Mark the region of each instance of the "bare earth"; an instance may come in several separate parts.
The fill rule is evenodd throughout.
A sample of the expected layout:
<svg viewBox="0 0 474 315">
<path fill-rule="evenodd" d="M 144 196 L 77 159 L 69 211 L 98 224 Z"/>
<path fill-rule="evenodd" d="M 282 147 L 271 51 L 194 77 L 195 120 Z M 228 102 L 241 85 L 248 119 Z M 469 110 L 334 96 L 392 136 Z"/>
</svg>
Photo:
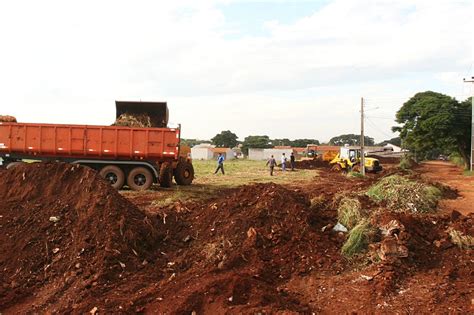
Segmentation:
<svg viewBox="0 0 474 315">
<path fill-rule="evenodd" d="M 423 178 L 428 180 L 442 183 L 458 191 L 459 197 L 455 199 L 443 199 L 440 203 L 440 209 L 447 211 L 455 210 L 465 215 L 474 212 L 474 176 L 465 176 L 460 168 L 448 162 L 438 161 L 431 161 L 421 164 L 420 172 Z"/>
</svg>

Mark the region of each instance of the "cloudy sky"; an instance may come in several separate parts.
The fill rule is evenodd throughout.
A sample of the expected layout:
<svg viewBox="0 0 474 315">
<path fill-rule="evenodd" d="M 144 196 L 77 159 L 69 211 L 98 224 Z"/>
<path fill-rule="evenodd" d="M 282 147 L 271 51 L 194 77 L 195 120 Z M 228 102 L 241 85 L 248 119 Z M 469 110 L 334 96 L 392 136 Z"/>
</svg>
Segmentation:
<svg viewBox="0 0 474 315">
<path fill-rule="evenodd" d="M 111 124 L 115 117 L 114 100 L 167 101 L 170 109 L 170 121 L 183 124 L 183 137 L 208 139 L 222 130 L 230 129 L 242 139 L 247 135 L 266 134 L 273 138 L 312 138 L 326 140 L 340 133 L 358 133 L 360 97 L 367 98 L 367 133 L 380 141 L 393 136 L 390 130 L 395 112 L 410 96 L 419 91 L 434 90 L 465 100 L 474 89 L 461 79 L 473 75 L 474 9 L 472 0 L 307 0 L 250 0 L 114 1 L 19 0 L 0 2 L 0 113 L 13 115 L 24 122 Z"/>
</svg>

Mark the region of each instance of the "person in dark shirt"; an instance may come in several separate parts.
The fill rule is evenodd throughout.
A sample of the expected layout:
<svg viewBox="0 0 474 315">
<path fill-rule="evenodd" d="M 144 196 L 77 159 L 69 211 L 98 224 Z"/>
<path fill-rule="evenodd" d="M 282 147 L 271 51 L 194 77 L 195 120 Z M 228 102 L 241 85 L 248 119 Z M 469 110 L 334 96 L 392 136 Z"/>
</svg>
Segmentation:
<svg viewBox="0 0 474 315">
<path fill-rule="evenodd" d="M 224 173 L 225 175 L 224 168 L 224 161 L 225 159 L 223 155 L 221 154 L 223 153 L 219 153 L 218 156 L 217 163 L 218 161 L 218 166 L 214 174 L 217 174 L 220 169 L 223 175 Z"/>
<path fill-rule="evenodd" d="M 272 155 L 270 159 L 267 161 L 266 165 L 269 166 L 270 170 L 270 176 L 273 176 L 274 167 L 278 164 L 277 163 L 273 155 Z"/>
<path fill-rule="evenodd" d="M 290 158 L 291 170 L 294 171 L 295 169 L 295 156 L 293 152 L 292 152 L 290 156 Z"/>
</svg>

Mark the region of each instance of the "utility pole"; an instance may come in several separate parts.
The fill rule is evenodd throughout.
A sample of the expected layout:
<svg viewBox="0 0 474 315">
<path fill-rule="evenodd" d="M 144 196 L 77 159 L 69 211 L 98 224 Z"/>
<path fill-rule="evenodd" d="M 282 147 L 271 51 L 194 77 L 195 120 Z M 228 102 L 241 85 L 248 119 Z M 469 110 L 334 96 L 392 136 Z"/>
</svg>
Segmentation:
<svg viewBox="0 0 474 315">
<path fill-rule="evenodd" d="M 361 173 L 364 177 L 365 175 L 365 160 L 364 147 L 365 143 L 364 128 L 364 99 L 365 98 L 361 97 L 361 137 L 360 141 L 361 147 L 360 154 L 361 152 L 361 163 L 360 167 Z"/>
<path fill-rule="evenodd" d="M 474 148 L 474 94 L 471 98 L 472 104 L 471 123 L 471 141 L 470 168 L 471 173 L 473 170 L 473 166 L 474 160 L 473 162 Z M 474 83 L 474 77 L 471 77 L 471 80 L 462 79 L 466 83 Z"/>
</svg>

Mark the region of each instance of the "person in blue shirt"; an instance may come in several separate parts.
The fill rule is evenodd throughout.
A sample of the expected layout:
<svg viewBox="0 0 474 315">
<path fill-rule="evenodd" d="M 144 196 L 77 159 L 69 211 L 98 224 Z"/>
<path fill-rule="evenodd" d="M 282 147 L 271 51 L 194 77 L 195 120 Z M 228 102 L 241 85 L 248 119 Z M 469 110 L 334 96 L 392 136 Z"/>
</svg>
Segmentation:
<svg viewBox="0 0 474 315">
<path fill-rule="evenodd" d="M 222 172 L 222 174 L 225 174 L 224 169 L 224 161 L 225 159 L 223 155 L 221 154 L 223 153 L 219 153 L 218 156 L 217 163 L 218 161 L 218 166 L 214 174 L 217 174 L 219 170 L 219 168 Z"/>
</svg>

